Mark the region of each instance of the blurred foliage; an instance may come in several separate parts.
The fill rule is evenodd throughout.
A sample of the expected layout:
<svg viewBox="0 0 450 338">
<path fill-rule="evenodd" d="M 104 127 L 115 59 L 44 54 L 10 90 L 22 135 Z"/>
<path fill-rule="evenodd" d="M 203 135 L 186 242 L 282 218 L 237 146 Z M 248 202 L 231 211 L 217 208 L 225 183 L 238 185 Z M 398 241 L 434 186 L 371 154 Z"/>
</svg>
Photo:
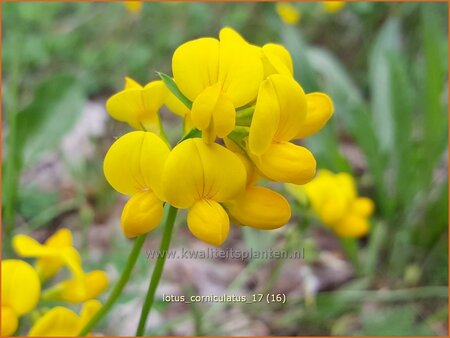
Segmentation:
<svg viewBox="0 0 450 338">
<path fill-rule="evenodd" d="M 93 221 L 100 222 L 110 214 L 117 197 L 104 182 L 100 160 L 104 154 L 103 140 L 97 140 L 97 161 L 89 160 L 76 166 L 67 165 L 76 187 L 69 198 L 63 198 L 61 193 L 40 191 L 36 186 L 20 183 L 21 173 L 34 167 L 46 152 L 57 149 L 64 135 L 74 128 L 87 99 L 101 100 L 123 86 L 123 76 L 130 75 L 142 84 L 157 78 L 156 70 L 170 74 L 171 56 L 176 47 L 186 40 L 207 35 L 216 36 L 221 27 L 229 24 L 255 45 L 277 40 L 289 49 L 294 60 L 295 76 L 306 92 L 323 91 L 330 94 L 335 104 L 335 116 L 321 132 L 305 141 L 318 160 L 318 167 L 353 173 L 358 180 L 360 190 L 376 201 L 377 208 L 371 234 L 350 249 L 355 250 L 362 268 L 362 275 L 339 290 L 318 293 L 314 309 L 294 301 L 273 321 L 272 328 L 276 334 L 298 334 L 435 334 L 430 323 L 446 321 L 441 305 L 446 304 L 442 288 L 430 290 L 422 288 L 448 285 L 448 113 L 448 31 L 448 5 L 444 3 L 347 3 L 343 10 L 333 15 L 325 14 L 318 3 L 294 3 L 302 13 L 300 24 L 286 27 L 275 12 L 274 3 L 145 3 L 140 14 L 132 14 L 120 3 L 5 2 L 3 6 L 3 128 L 5 132 L 3 148 L 3 232 L 8 240 L 15 231 L 25 232 L 45 226 L 56 226 L 62 214 L 75 213 L 77 225 L 85 236 Z M 300 225 L 285 235 L 287 247 L 308 247 L 308 261 L 320 256 L 306 224 Z M 115 238 L 108 252 L 94 262 L 120 272 L 129 244 L 124 238 Z M 276 245 L 276 236 L 244 229 L 243 239 L 247 247 L 262 250 Z M 203 315 L 202 333 L 216 333 L 220 328 L 211 316 L 224 306 L 217 303 Z M 263 263 L 255 259 L 230 286 L 228 290 L 238 290 Z M 182 315 L 159 328 L 158 334 L 170 333 L 171 327 L 193 317 Z M 378 288 L 392 289 L 392 293 L 377 302 L 369 291 Z M 121 296 L 120 303 L 126 303 L 140 296 L 139 290 L 131 288 Z M 142 278 L 146 278 L 148 261 L 141 257 L 136 268 Z M 345 289 L 363 292 L 360 303 L 340 291 Z M 418 306 L 421 296 L 437 300 L 425 310 Z M 422 287 L 416 294 L 394 294 L 412 286 Z M 293 209 L 303 222 L 305 210 L 297 204 Z M 363 310 L 363 303 L 376 302 L 377 308 Z M 107 132 L 116 136 L 117 126 L 113 125 Z M 160 303 L 156 310 L 163 311 L 166 304 Z M 5 242 L 6 257 L 10 254 Z"/>
</svg>

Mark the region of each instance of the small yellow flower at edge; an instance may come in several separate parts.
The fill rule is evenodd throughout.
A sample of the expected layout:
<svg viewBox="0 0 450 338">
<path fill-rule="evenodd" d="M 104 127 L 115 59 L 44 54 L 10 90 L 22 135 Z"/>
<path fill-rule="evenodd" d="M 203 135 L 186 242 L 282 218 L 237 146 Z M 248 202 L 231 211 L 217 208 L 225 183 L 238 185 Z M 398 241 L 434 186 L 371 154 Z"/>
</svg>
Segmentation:
<svg viewBox="0 0 450 338">
<path fill-rule="evenodd" d="M 142 10 L 143 2 L 141 1 L 125 1 L 123 2 L 125 6 L 130 13 L 137 14 L 141 12 Z"/>
<path fill-rule="evenodd" d="M 28 336 L 37 337 L 37 336 L 46 337 L 57 336 L 61 337 L 74 336 L 78 336 L 83 327 L 85 326 L 101 307 L 101 303 L 97 300 L 90 300 L 83 304 L 83 307 L 79 316 L 71 310 L 64 307 L 58 306 L 50 310 L 37 320 L 29 331 Z"/>
<path fill-rule="evenodd" d="M 298 23 L 299 22 L 301 18 L 301 14 L 300 10 L 295 7 L 290 3 L 286 3 L 280 2 L 276 4 L 276 11 L 284 23 L 290 25 L 294 25 Z"/>
<path fill-rule="evenodd" d="M 39 301 L 41 289 L 41 284 L 37 273 L 32 266 L 22 260 L 8 259 L 1 262 L 1 309 L 2 315 L 1 336 L 10 336 L 18 329 L 18 318 L 32 311 Z"/>
<path fill-rule="evenodd" d="M 329 14 L 333 14 L 339 12 L 345 5 L 345 1 L 323 1 L 322 4 L 325 12 Z"/>
</svg>

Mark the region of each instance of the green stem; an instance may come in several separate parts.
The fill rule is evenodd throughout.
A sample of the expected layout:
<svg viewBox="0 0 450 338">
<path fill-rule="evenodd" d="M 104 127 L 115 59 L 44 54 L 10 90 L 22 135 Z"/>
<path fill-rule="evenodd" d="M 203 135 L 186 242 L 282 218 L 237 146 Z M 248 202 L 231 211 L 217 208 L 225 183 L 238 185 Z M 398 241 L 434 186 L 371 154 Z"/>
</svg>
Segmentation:
<svg viewBox="0 0 450 338">
<path fill-rule="evenodd" d="M 143 336 L 145 328 L 147 319 L 150 311 L 153 304 L 155 293 L 161 277 L 165 262 L 172 235 L 174 224 L 178 210 L 176 207 L 170 206 L 165 224 L 164 231 L 159 250 L 159 253 L 156 264 L 154 268 L 146 296 L 145 301 L 142 308 L 139 322 L 138 327 L 136 332 L 136 336 Z"/>
<path fill-rule="evenodd" d="M 133 268 L 136 262 L 147 235 L 146 234 L 138 237 L 136 239 L 133 247 L 124 270 L 119 280 L 110 295 L 108 299 L 105 303 L 92 319 L 87 323 L 78 336 L 84 336 L 88 334 L 91 330 L 110 310 L 116 301 L 130 277 Z"/>
<path fill-rule="evenodd" d="M 358 244 L 357 239 L 349 238 L 340 238 L 340 242 L 343 249 L 348 258 L 349 258 L 357 276 L 360 276 L 362 273 L 358 255 Z"/>
</svg>

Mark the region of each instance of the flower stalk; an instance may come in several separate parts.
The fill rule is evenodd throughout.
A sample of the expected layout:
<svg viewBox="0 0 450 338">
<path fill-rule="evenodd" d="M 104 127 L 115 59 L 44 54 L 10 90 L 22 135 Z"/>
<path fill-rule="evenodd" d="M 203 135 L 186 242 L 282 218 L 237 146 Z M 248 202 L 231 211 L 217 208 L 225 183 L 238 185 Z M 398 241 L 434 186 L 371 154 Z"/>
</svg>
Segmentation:
<svg viewBox="0 0 450 338">
<path fill-rule="evenodd" d="M 168 251 L 172 235 L 174 224 L 178 210 L 178 209 L 170 205 L 164 228 L 163 236 L 160 244 L 159 255 L 155 266 L 152 275 L 145 300 L 142 308 L 139 322 L 138 327 L 136 332 L 136 336 L 143 336 L 144 334 L 146 324 L 152 305 L 153 305 L 155 293 L 159 283 L 165 263 L 167 251 Z"/>
</svg>

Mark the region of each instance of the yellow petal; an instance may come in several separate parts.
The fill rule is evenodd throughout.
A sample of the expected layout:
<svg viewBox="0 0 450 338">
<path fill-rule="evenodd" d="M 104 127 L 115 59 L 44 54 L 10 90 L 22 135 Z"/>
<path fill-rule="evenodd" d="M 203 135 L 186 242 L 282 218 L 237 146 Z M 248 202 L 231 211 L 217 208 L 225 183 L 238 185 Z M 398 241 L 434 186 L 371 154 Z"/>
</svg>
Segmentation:
<svg viewBox="0 0 450 338">
<path fill-rule="evenodd" d="M 293 25 L 297 24 L 300 20 L 301 15 L 299 10 L 292 5 L 288 3 L 277 3 L 276 5 L 276 9 L 277 13 L 285 24 Z"/>
<path fill-rule="evenodd" d="M 77 336 L 81 328 L 81 322 L 79 317 L 72 311 L 66 308 L 58 306 L 51 309 L 35 322 L 28 334 L 28 336 L 54 336 L 58 337 L 69 336 Z"/>
<path fill-rule="evenodd" d="M 10 307 L 6 306 L 2 306 L 1 309 L 1 336 L 10 336 L 14 334 L 18 327 L 18 318 L 14 311 Z"/>
<path fill-rule="evenodd" d="M 126 204 L 123 210 L 121 218 L 121 223 L 123 232 L 129 239 L 146 233 L 154 229 L 161 222 L 163 214 L 163 203 L 151 190 L 134 194 Z"/>
<path fill-rule="evenodd" d="M 333 228 L 337 235 L 341 237 L 350 238 L 354 238 L 361 237 L 367 234 L 369 229 L 369 225 L 368 220 L 364 218 L 357 215 L 350 214 L 345 217 L 337 224 Z"/>
<path fill-rule="evenodd" d="M 59 255 L 55 257 L 42 257 L 37 259 L 36 264 L 36 269 L 42 281 L 46 281 L 54 276 L 60 271 L 64 264 L 64 262 Z M 60 248 L 72 247 L 73 240 L 71 230 L 64 228 L 59 230 L 51 236 L 46 240 L 45 245 L 54 248 Z"/>
<path fill-rule="evenodd" d="M 219 84 L 215 84 L 204 89 L 197 97 L 193 103 L 191 115 L 191 119 L 193 123 L 198 129 L 203 130 L 207 129 L 211 122 L 213 112 L 217 104 L 219 98 L 220 92 L 220 88 Z"/>
<path fill-rule="evenodd" d="M 60 252 L 58 249 L 43 245 L 34 239 L 29 236 L 21 234 L 17 234 L 19 235 L 14 236 L 12 242 L 14 250 L 19 256 L 24 257 L 55 257 L 59 256 Z"/>
<path fill-rule="evenodd" d="M 172 68 L 174 80 L 181 91 L 187 98 L 194 102 L 196 98 L 203 90 L 217 82 L 218 76 L 219 52 L 219 40 L 211 38 L 201 38 L 199 39 L 190 41 L 183 44 L 175 50 L 172 60 Z"/>
<path fill-rule="evenodd" d="M 368 217 L 373 214 L 374 208 L 374 204 L 372 200 L 368 198 L 364 197 L 359 197 L 354 200 L 352 205 L 351 208 L 352 212 L 362 217 Z"/>
<path fill-rule="evenodd" d="M 187 223 L 190 230 L 197 238 L 207 243 L 218 246 L 222 244 L 227 238 L 229 230 L 229 219 L 227 214 L 220 204 L 213 200 L 202 199 L 198 201 L 188 210 Z"/>
<path fill-rule="evenodd" d="M 337 185 L 340 191 L 340 194 L 346 198 L 349 202 L 354 200 L 357 196 L 357 192 L 355 182 L 353 176 L 348 173 L 344 172 L 340 173 L 335 174 L 336 185 Z"/>
<path fill-rule="evenodd" d="M 125 77 L 125 80 L 124 89 L 142 89 L 143 87 L 137 82 L 133 79 L 129 77 Z"/>
<path fill-rule="evenodd" d="M 264 187 L 257 187 L 256 186 L 247 189 L 244 193 L 231 203 L 226 203 L 225 205 L 231 216 L 241 224 L 263 230 L 269 230 L 278 228 L 284 225 L 289 221 L 291 214 L 289 203 L 282 195 L 274 191 Z"/>
<path fill-rule="evenodd" d="M 270 43 L 266 44 L 262 47 L 263 54 L 264 56 L 263 61 L 265 69 L 265 77 L 275 73 L 284 75 L 293 76 L 293 64 L 292 59 L 288 50 L 284 46 L 277 44 Z"/>
<path fill-rule="evenodd" d="M 302 184 L 306 183 L 314 177 L 316 168 L 316 162 L 311 152 L 306 148 L 288 142 L 284 143 L 278 143 L 272 144 L 262 156 L 252 158 L 260 172 L 266 177 L 272 180 L 287 183 Z"/>
<path fill-rule="evenodd" d="M 9 259 L 1 261 L 1 286 L 2 306 L 6 306 L 13 310 L 16 316 L 21 316 L 30 312 L 37 305 L 40 295 L 41 287 L 38 275 L 31 265 L 21 260 Z"/>
<path fill-rule="evenodd" d="M 164 102 L 167 91 L 163 81 L 152 81 L 143 88 L 133 84 L 126 84 L 126 87 L 131 87 L 130 89 L 126 89 L 114 95 L 107 100 L 106 107 L 109 114 L 114 118 L 120 121 L 127 123 L 135 129 L 141 130 L 143 129 L 154 132 L 159 133 L 159 119 L 158 112 Z"/>
<path fill-rule="evenodd" d="M 61 282 L 46 290 L 46 294 L 44 298 L 48 300 L 58 300 L 73 303 L 81 303 L 91 299 L 95 298 L 103 292 L 108 285 L 108 276 L 104 271 L 96 270 L 85 274 L 83 280 L 72 279 Z"/>
<path fill-rule="evenodd" d="M 320 209 L 316 210 L 315 211 L 323 223 L 329 226 L 333 226 L 343 218 L 348 211 L 349 205 L 348 201 L 341 195 L 337 194 L 334 196 L 330 197 L 321 205 Z"/>
<path fill-rule="evenodd" d="M 333 114 L 334 109 L 333 104 L 330 97 L 326 94 L 317 92 L 318 93 L 311 93 L 306 95 L 307 107 L 307 112 L 306 117 L 303 123 L 299 132 L 297 133 L 296 138 L 304 138 L 309 136 L 315 133 L 321 129 L 331 117 Z"/>
<path fill-rule="evenodd" d="M 196 200 L 205 199 L 213 199 L 220 202 L 234 198 L 244 189 L 246 181 L 246 174 L 244 166 L 236 155 L 224 147 L 215 143 L 208 145 L 204 143 L 201 139 L 196 138 L 183 141 L 174 148 L 167 159 L 162 182 L 164 199 L 172 205 L 179 208 L 188 208 L 192 206 Z"/>
<path fill-rule="evenodd" d="M 255 155 L 262 155 L 268 148 L 274 137 L 278 127 L 280 115 L 280 109 L 275 90 L 271 81 L 267 80 L 261 84 L 249 132 L 249 150 Z"/>
<path fill-rule="evenodd" d="M 140 13 L 142 9 L 143 2 L 139 1 L 133 1 L 125 0 L 124 3 L 129 12 L 130 12 L 134 14 Z"/>
<path fill-rule="evenodd" d="M 243 106 L 253 101 L 257 95 L 259 86 L 263 79 L 264 71 L 260 55 L 252 45 L 248 44 L 237 32 L 227 27 L 222 29 L 220 33 L 219 64 L 218 82 L 222 85 L 222 90 L 229 98 L 236 108 Z"/>
<path fill-rule="evenodd" d="M 149 189 L 156 191 L 159 189 L 159 183 L 165 161 L 170 151 L 165 143 L 155 134 L 148 132 L 137 131 L 126 134 L 113 143 L 105 156 L 103 169 L 106 178 L 109 183 L 114 189 L 123 194 L 130 195 L 140 191 L 145 191 Z"/>
<path fill-rule="evenodd" d="M 322 2 L 324 9 L 324 11 L 329 14 L 333 14 L 339 12 L 345 5 L 345 1 L 324 1 Z"/>
<path fill-rule="evenodd" d="M 99 301 L 95 299 L 91 299 L 84 303 L 80 314 L 80 325 L 82 329 L 94 316 L 100 309 L 102 305 Z"/>
<path fill-rule="evenodd" d="M 290 141 L 295 138 L 304 122 L 307 112 L 307 107 L 306 96 L 301 86 L 291 77 L 286 75 L 275 74 L 268 77 L 272 84 L 276 93 L 280 111 L 278 128 L 273 140 L 280 142 Z"/>
</svg>

